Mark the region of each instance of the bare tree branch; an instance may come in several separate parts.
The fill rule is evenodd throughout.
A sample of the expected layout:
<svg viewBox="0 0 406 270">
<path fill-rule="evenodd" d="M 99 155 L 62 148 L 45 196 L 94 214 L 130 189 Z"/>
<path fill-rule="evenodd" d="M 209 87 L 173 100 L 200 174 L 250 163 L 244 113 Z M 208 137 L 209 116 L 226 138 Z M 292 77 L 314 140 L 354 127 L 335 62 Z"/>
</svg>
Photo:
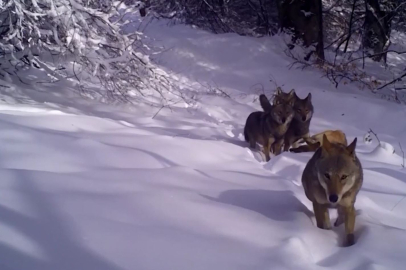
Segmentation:
<svg viewBox="0 0 406 270">
<path fill-rule="evenodd" d="M 378 88 L 377 89 L 379 90 L 385 88 L 385 87 L 394 83 L 400 80 L 405 77 L 406 77 L 406 72 L 404 73 L 391 81 Z"/>
</svg>

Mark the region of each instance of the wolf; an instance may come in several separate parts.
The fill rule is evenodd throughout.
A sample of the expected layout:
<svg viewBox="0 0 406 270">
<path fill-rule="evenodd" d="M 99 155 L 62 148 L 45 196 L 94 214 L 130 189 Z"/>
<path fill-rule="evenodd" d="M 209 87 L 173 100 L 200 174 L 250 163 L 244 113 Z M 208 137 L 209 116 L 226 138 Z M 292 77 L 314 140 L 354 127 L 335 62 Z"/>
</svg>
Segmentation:
<svg viewBox="0 0 406 270">
<path fill-rule="evenodd" d="M 260 94 L 260 101 L 261 105 L 265 111 L 257 111 L 250 114 L 247 119 L 244 129 L 244 136 L 246 141 L 249 142 L 251 148 L 255 148 L 257 142 L 262 144 L 266 161 L 270 161 L 270 152 L 271 146 L 275 155 L 280 154 L 285 134 L 294 116 L 293 109 L 294 100 L 292 99 L 285 102 L 284 100 L 279 100 L 272 106 L 264 94 Z"/>
<path fill-rule="evenodd" d="M 303 145 L 296 148 L 292 148 L 291 147 L 290 152 L 298 153 L 305 152 L 314 152 L 320 147 L 323 142 L 323 136 L 326 135 L 326 136 L 329 141 L 329 142 L 336 143 L 340 143 L 347 146 L 347 142 L 346 135 L 340 130 L 327 130 L 314 135 L 309 138 L 304 138 L 300 139 L 297 143 L 301 143 L 305 141 L 306 145 Z"/>
<path fill-rule="evenodd" d="M 295 100 L 293 108 L 294 110 L 294 116 L 290 126 L 285 135 L 284 144 L 284 151 L 288 151 L 291 146 L 297 147 L 297 141 L 300 139 L 309 137 L 309 129 L 311 120 L 314 112 L 314 108 L 311 100 L 312 96 L 310 92 L 307 97 L 301 100 L 294 92 Z"/>
<path fill-rule="evenodd" d="M 313 204 L 313 208 L 316 219 L 317 227 L 324 229 L 331 229 L 331 225 L 329 215 L 328 208 L 337 208 L 338 212 L 338 217 L 334 224 L 336 227 L 344 222 L 345 226 L 346 239 L 345 244 L 349 247 L 355 243 L 354 233 L 355 219 L 356 215 L 354 206 L 357 195 L 363 184 L 363 169 L 355 151 L 357 140 L 356 137 L 349 146 L 341 143 L 333 143 L 328 140 L 326 135 L 323 135 L 322 145 L 316 151 L 306 165 L 302 175 L 302 183 L 306 196 Z"/>
</svg>

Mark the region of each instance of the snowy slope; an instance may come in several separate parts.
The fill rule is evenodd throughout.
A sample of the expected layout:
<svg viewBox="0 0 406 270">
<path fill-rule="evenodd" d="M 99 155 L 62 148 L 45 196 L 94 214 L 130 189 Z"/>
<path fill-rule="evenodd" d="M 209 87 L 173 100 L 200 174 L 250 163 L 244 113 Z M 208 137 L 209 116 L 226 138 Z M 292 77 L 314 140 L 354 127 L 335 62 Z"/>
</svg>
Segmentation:
<svg viewBox="0 0 406 270">
<path fill-rule="evenodd" d="M 177 76 L 180 86 L 203 90 L 202 84 L 215 84 L 229 94 L 231 98 L 203 94 L 194 108 L 163 109 L 153 118 L 157 110 L 148 107 L 108 106 L 85 100 L 71 93 L 68 86 L 49 87 L 44 93 L 19 85 L 0 89 L 0 130 L 0 270 L 15 270 L 157 270 L 346 269 L 371 270 L 404 268 L 406 247 L 406 179 L 399 143 L 406 149 L 405 107 L 382 100 L 353 88 L 335 89 L 317 73 L 310 71 L 288 70 L 289 59 L 283 55 L 279 37 L 258 39 L 231 35 L 214 35 L 185 26 L 169 27 L 163 21 L 150 24 L 145 32 L 167 51 L 155 59 L 168 71 Z M 311 154 L 284 153 L 265 164 L 260 154 L 249 150 L 241 135 L 245 119 L 251 111 L 259 109 L 256 84 L 262 84 L 269 95 L 273 86 L 269 81 L 271 76 L 286 89 L 295 88 L 300 97 L 311 91 L 316 112 L 310 126 L 313 133 L 328 129 L 342 129 L 350 140 L 358 136 L 357 152 L 364 167 L 365 181 L 357 201 L 356 245 L 342 248 L 343 225 L 329 232 L 316 227 L 310 203 L 305 197 L 300 180 L 302 171 Z M 379 147 L 376 138 L 369 144 L 363 143 L 363 136 L 371 128 L 387 148 Z M 389 148 L 394 145 L 395 153 Z"/>
</svg>

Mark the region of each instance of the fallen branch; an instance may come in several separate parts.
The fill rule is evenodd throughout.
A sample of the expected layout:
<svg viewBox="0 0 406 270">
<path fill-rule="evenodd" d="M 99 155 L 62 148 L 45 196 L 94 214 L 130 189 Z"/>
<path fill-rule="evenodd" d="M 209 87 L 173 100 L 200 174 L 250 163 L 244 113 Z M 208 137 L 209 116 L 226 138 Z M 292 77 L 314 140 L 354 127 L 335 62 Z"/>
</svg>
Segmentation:
<svg viewBox="0 0 406 270">
<path fill-rule="evenodd" d="M 156 112 L 152 118 L 153 119 L 157 116 L 162 109 L 165 108 L 165 105 L 162 105 L 158 111 Z"/>
</svg>

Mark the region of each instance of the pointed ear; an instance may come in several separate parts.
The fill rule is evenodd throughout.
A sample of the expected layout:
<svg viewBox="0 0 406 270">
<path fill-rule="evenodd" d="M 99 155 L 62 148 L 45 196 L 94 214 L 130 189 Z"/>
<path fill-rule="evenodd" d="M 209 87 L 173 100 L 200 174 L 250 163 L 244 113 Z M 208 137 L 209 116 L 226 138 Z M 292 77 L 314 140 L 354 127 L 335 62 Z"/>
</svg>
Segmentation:
<svg viewBox="0 0 406 270">
<path fill-rule="evenodd" d="M 312 96 L 310 92 L 306 98 L 306 101 L 309 102 L 311 102 Z"/>
<path fill-rule="evenodd" d="M 357 137 L 355 137 L 355 138 L 351 144 L 346 147 L 346 149 L 349 155 L 351 156 L 355 156 L 355 150 L 357 141 Z"/>
<path fill-rule="evenodd" d="M 295 96 L 295 92 L 293 88 L 288 94 L 288 98 L 292 98 L 291 99 L 293 98 L 294 100 Z"/>
<path fill-rule="evenodd" d="M 324 154 L 329 153 L 332 147 L 332 145 L 327 138 L 325 134 L 323 134 L 323 138 L 321 148 L 322 146 L 322 153 Z"/>
<path fill-rule="evenodd" d="M 277 87 L 276 91 L 276 95 L 278 95 L 282 93 L 283 92 L 281 88 L 279 87 Z"/>
</svg>

